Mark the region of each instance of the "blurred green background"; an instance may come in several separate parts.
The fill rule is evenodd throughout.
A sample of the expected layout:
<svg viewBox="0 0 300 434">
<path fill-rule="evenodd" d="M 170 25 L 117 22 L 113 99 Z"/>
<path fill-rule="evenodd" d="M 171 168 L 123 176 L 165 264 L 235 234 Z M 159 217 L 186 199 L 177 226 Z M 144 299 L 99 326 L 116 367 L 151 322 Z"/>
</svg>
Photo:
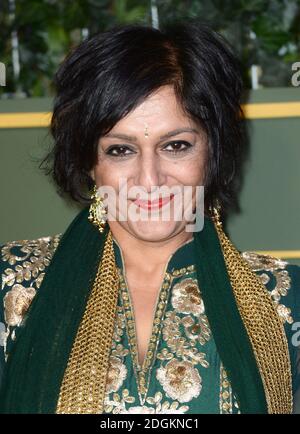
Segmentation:
<svg viewBox="0 0 300 434">
<path fill-rule="evenodd" d="M 81 0 L 67 1 L 45 0 L 0 0 L 0 61 L 6 65 L 6 86 L 0 87 L 0 115 L 7 113 L 51 112 L 54 92 L 52 81 L 55 71 L 69 49 L 91 34 L 110 28 L 116 24 L 141 23 L 158 27 L 169 21 L 194 17 L 200 18 L 222 33 L 232 44 L 242 62 L 245 87 L 250 89 L 246 97 L 248 103 L 262 102 L 283 103 L 300 102 L 300 86 L 294 88 L 291 80 L 293 63 L 300 62 L 300 0 L 247 1 L 165 0 L 150 1 L 124 0 Z M 290 262 L 300 264 L 300 236 L 299 227 L 300 205 L 299 197 L 300 177 L 299 163 L 300 159 L 300 109 L 296 115 L 277 118 L 248 120 L 251 151 L 246 165 L 243 185 L 240 197 L 241 213 L 229 217 L 228 226 L 230 236 L 239 249 L 271 251 L 294 252 Z M 54 185 L 39 169 L 39 162 L 52 144 L 47 128 L 4 128 L 0 128 L 0 178 L 1 210 L 0 243 L 11 240 L 36 238 L 63 232 L 78 210 L 76 205 L 68 203 L 57 195 Z"/>
<path fill-rule="evenodd" d="M 264 87 L 290 86 L 290 73 L 292 64 L 299 60 L 300 42 L 300 0 L 155 0 L 0 0 L 0 59 L 7 67 L 7 84 L 5 92 L 29 96 L 51 96 L 53 92 L 51 83 L 54 72 L 68 50 L 89 35 L 108 29 L 115 25 L 135 22 L 159 27 L 167 22 L 197 17 L 212 25 L 214 29 L 220 32 L 232 43 L 242 62 L 245 83 L 247 87 L 251 87 L 250 69 L 252 65 L 257 65 L 261 73 L 260 82 Z"/>
</svg>

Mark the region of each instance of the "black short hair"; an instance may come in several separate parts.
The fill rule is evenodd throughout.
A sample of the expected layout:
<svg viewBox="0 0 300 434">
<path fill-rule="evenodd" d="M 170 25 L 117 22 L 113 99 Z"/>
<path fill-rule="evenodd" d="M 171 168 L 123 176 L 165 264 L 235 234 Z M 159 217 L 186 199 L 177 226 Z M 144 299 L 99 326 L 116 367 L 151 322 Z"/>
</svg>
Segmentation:
<svg viewBox="0 0 300 434">
<path fill-rule="evenodd" d="M 61 191 L 69 194 L 75 201 L 84 202 L 89 201 L 89 192 L 93 184 L 90 172 L 97 162 L 97 145 L 100 137 L 105 134 L 122 118 L 142 102 L 148 96 L 163 85 L 172 85 L 179 102 L 186 113 L 197 123 L 205 128 L 208 138 L 208 157 L 205 174 L 205 208 L 216 206 L 217 201 L 225 211 L 235 200 L 235 179 L 239 165 L 243 140 L 240 104 L 242 89 L 241 66 L 231 48 L 221 35 L 196 19 L 166 25 L 164 29 L 159 30 L 148 26 L 137 24 L 118 26 L 93 36 L 83 42 L 70 53 L 58 69 L 54 82 L 57 91 L 51 125 L 51 132 L 54 139 L 54 147 L 46 159 L 50 166 L 50 171 Z"/>
</svg>

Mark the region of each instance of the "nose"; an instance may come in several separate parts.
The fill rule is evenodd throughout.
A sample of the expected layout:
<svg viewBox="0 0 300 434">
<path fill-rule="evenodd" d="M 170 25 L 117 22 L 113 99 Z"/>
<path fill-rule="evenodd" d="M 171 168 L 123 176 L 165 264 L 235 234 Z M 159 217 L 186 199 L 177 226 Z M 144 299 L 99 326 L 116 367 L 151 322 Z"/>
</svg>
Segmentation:
<svg viewBox="0 0 300 434">
<path fill-rule="evenodd" d="M 159 158 L 154 152 L 150 154 L 145 154 L 141 155 L 137 164 L 136 170 L 135 185 L 144 187 L 149 194 L 154 186 L 162 186 L 165 182 L 166 177 L 163 172 L 163 168 Z"/>
</svg>

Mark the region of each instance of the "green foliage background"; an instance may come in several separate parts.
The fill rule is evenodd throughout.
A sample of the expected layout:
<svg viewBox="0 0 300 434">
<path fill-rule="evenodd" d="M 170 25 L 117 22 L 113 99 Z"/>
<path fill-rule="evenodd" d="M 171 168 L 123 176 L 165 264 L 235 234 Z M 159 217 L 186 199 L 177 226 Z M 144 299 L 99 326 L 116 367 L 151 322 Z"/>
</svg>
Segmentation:
<svg viewBox="0 0 300 434">
<path fill-rule="evenodd" d="M 16 8 L 14 17 L 10 16 L 9 0 L 0 0 L 0 60 L 7 66 L 7 86 L 0 89 L 2 96 L 16 95 L 31 96 L 52 96 L 54 92 L 52 85 L 52 79 L 55 71 L 69 49 L 80 42 L 85 36 L 87 30 L 90 35 L 110 28 L 117 24 L 128 23 L 138 23 L 151 25 L 151 0 L 15 0 Z M 232 0 L 228 1 L 218 0 L 157 0 L 160 27 L 166 22 L 197 17 L 211 25 L 214 29 L 222 33 L 231 43 L 241 59 L 246 86 L 250 87 L 249 69 L 252 64 L 260 65 L 262 69 L 261 84 L 266 87 L 291 86 L 291 64 L 300 60 L 300 0 Z M 11 35 L 14 30 L 18 33 L 21 70 L 19 80 L 13 78 Z"/>
</svg>

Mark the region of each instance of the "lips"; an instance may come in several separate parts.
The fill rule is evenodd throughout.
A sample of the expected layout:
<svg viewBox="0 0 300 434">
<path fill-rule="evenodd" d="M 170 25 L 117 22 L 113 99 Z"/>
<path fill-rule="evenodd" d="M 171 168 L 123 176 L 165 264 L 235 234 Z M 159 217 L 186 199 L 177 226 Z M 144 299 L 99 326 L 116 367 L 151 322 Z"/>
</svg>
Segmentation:
<svg viewBox="0 0 300 434">
<path fill-rule="evenodd" d="M 139 207 L 148 210 L 155 209 L 159 209 L 161 208 L 172 200 L 174 196 L 174 194 L 171 194 L 170 196 L 157 199 L 150 201 L 151 200 L 146 200 L 138 199 L 134 200 L 134 203 Z"/>
</svg>

